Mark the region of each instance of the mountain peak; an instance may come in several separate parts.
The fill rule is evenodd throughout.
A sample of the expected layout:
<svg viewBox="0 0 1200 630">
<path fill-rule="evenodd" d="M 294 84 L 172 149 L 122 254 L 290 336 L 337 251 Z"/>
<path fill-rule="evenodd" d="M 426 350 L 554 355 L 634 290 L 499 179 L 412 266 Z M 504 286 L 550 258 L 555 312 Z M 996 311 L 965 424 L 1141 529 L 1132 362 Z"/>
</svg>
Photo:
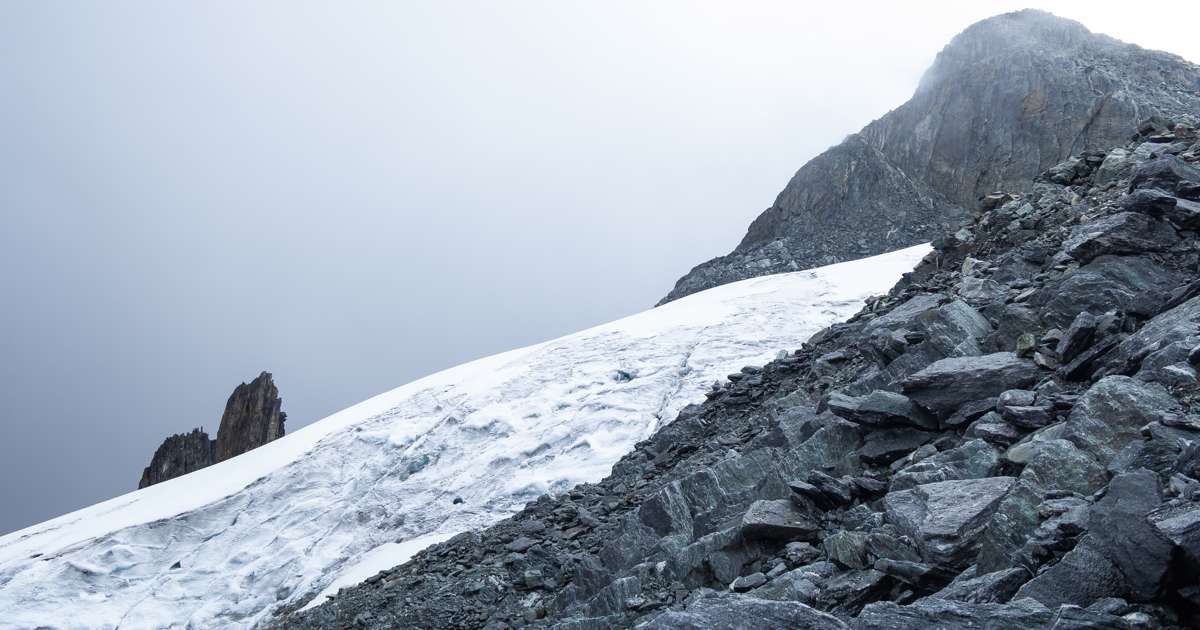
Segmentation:
<svg viewBox="0 0 1200 630">
<path fill-rule="evenodd" d="M 660 304 L 690 293 L 737 280 L 831 264 L 929 241 L 971 216 L 982 196 L 997 190 L 1023 192 L 1039 173 L 1071 156 L 1124 143 L 1144 118 L 1187 119 L 1200 112 L 1200 67 L 1174 55 L 1148 50 L 1090 31 L 1080 23 L 1033 9 L 999 15 L 973 24 L 951 40 L 925 74 L 911 99 L 802 166 L 769 208 L 753 221 L 733 253 L 698 265 L 680 279 Z"/>
<path fill-rule="evenodd" d="M 1106 36 L 1094 34 L 1081 23 L 1036 9 L 1024 9 L 987 18 L 973 24 L 954 37 L 937 56 L 933 64 L 924 74 L 917 91 L 927 89 L 945 77 L 970 66 L 998 56 L 1020 52 L 1036 54 L 1040 56 L 1065 54 L 1086 45 L 1123 45 L 1118 41 Z"/>
</svg>

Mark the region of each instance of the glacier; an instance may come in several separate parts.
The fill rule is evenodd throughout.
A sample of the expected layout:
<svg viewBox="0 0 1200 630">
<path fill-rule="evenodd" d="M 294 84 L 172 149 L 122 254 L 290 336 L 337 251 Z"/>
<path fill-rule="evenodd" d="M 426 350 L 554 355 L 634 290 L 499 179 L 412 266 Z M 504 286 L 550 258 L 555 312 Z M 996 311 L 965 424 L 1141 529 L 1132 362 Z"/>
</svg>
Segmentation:
<svg viewBox="0 0 1200 630">
<path fill-rule="evenodd" d="M 781 351 L 795 349 L 813 333 L 858 311 L 867 297 L 887 291 L 930 250 L 926 244 L 887 254 L 810 270 L 760 277 L 713 288 L 635 315 L 554 340 L 480 359 L 425 377 L 334 414 L 242 456 L 0 537 L 0 628 L 249 628 L 280 610 L 315 605 L 337 590 L 405 560 L 426 546 L 507 517 L 540 494 L 562 492 L 579 483 L 599 481 L 635 443 L 650 436 L 684 406 L 701 401 L 712 384 L 745 365 L 766 363 Z"/>
</svg>

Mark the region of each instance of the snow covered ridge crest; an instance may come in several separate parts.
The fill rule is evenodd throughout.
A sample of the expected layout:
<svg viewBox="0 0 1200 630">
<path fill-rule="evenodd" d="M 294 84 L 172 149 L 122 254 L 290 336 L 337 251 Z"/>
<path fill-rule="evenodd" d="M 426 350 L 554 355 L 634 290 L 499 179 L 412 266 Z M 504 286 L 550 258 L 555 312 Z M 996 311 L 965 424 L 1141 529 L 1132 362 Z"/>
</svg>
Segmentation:
<svg viewBox="0 0 1200 630">
<path fill-rule="evenodd" d="M 614 462 L 688 404 L 700 401 L 711 383 L 747 364 L 764 364 L 779 351 L 796 348 L 813 333 L 858 311 L 866 297 L 886 291 L 931 249 L 926 245 L 813 270 L 752 279 L 701 292 L 658 308 L 562 338 L 474 361 L 430 376 L 365 401 L 242 456 L 58 518 L 0 538 L 0 628 L 73 628 L 250 627 L 278 609 L 320 602 L 325 594 L 400 562 L 430 543 L 507 518 L 536 496 L 603 478 Z"/>
</svg>

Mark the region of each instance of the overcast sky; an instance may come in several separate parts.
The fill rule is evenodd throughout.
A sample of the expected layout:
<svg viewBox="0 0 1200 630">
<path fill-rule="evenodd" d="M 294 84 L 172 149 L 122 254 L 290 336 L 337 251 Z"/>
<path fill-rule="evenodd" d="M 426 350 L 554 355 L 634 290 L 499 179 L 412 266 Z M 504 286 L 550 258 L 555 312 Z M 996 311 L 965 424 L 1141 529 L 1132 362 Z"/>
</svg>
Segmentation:
<svg viewBox="0 0 1200 630">
<path fill-rule="evenodd" d="M 650 307 L 692 266 L 730 249 L 804 161 L 907 99 L 924 69 L 949 38 L 977 19 L 1025 5 L 1017 2 L 882 3 L 714 2 L 297 3 L 293 2 L 29 2 L 0 3 L 0 485 L 0 533 L 132 490 L 163 437 L 201 425 L 214 433 L 231 388 L 267 369 L 275 373 L 291 430 L 415 378 L 464 361 L 581 329 Z M 1125 40 L 1200 60 L 1200 2 L 1155 3 L 1153 12 L 1133 3 L 1052 2 L 1040 6 Z"/>
</svg>

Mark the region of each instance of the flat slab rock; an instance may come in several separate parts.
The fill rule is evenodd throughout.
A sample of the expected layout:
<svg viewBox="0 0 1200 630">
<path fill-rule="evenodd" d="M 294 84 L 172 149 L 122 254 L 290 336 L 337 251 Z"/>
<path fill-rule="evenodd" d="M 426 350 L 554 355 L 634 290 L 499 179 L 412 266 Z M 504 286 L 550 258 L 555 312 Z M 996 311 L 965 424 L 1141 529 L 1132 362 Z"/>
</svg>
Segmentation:
<svg viewBox="0 0 1200 630">
<path fill-rule="evenodd" d="M 905 379 L 901 384 L 906 395 L 921 406 L 942 416 L 948 416 L 965 403 L 997 396 L 1007 390 L 1024 388 L 1035 383 L 1044 374 L 1033 361 L 1021 358 L 1010 352 L 1000 352 L 978 356 L 954 357 L 939 360 Z"/>
<path fill-rule="evenodd" d="M 829 409 L 836 415 L 852 422 L 868 426 L 911 426 L 929 429 L 936 428 L 936 421 L 915 405 L 908 397 L 892 392 L 877 390 L 864 396 L 856 397 L 837 392 L 830 395 L 828 402 Z"/>
<path fill-rule="evenodd" d="M 1163 506 L 1150 514 L 1148 520 L 1154 528 L 1180 550 L 1191 564 L 1200 564 L 1200 502 L 1191 501 L 1183 503 Z"/>
<path fill-rule="evenodd" d="M 743 516 L 741 528 L 743 535 L 753 538 L 796 539 L 812 537 L 819 529 L 819 524 L 799 509 L 787 498 L 777 500 L 759 500 L 754 502 Z"/>
<path fill-rule="evenodd" d="M 641 630 L 741 630 L 751 627 L 760 630 L 849 630 L 849 626 L 831 615 L 819 611 L 801 603 L 759 599 L 749 596 L 714 592 L 690 602 L 684 610 L 666 612 L 645 623 L 635 626 Z"/>
<path fill-rule="evenodd" d="M 873 465 L 888 464 L 911 452 L 922 445 L 933 440 L 938 434 L 910 428 L 892 428 L 873 431 L 866 435 L 863 446 L 858 449 L 858 453 L 863 460 Z"/>
<path fill-rule="evenodd" d="M 931 563 L 954 567 L 968 565 L 978 537 L 1002 499 L 1017 480 L 1012 477 L 990 477 L 980 479 L 956 480 L 925 484 L 912 489 L 889 493 L 883 500 L 887 520 L 901 532 L 917 542 L 925 559 Z"/>
<path fill-rule="evenodd" d="M 918 628 L 922 630 L 1009 630 L 1017 628 L 1044 628 L 1053 618 L 1052 611 L 1033 600 L 1025 599 L 1004 604 L 988 603 L 978 604 L 942 599 L 927 598 L 903 607 L 890 601 L 874 603 L 865 607 L 854 623 L 855 630 L 897 630 Z"/>
<path fill-rule="evenodd" d="M 947 586 L 931 596 L 932 598 L 958 601 L 969 603 L 1004 603 L 1010 600 L 1017 590 L 1032 577 L 1026 569 L 1019 567 L 1014 567 L 977 576 L 973 568 L 963 572 Z"/>
<path fill-rule="evenodd" d="M 1075 227 L 1064 246 L 1066 253 L 1085 264 L 1100 255 L 1109 254 L 1138 253 L 1146 251 L 1165 251 L 1175 244 L 1179 239 L 1173 227 L 1158 219 L 1137 212 L 1123 212 Z"/>
<path fill-rule="evenodd" d="M 1200 329 L 1200 297 L 1194 297 L 1163 313 L 1159 314 L 1148 322 L 1137 332 L 1121 343 L 1106 361 L 1106 369 L 1111 373 L 1133 372 L 1137 369 L 1147 355 L 1174 340 L 1194 339 Z"/>
</svg>

